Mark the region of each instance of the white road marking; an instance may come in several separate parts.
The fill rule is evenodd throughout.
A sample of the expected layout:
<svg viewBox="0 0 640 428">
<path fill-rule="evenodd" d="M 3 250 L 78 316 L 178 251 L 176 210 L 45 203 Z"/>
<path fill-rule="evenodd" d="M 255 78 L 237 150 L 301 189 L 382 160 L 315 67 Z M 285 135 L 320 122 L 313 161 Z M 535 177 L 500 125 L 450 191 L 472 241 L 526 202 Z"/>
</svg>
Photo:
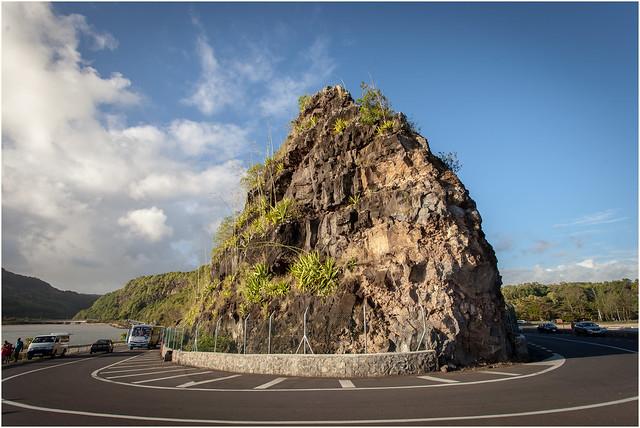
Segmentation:
<svg viewBox="0 0 640 428">
<path fill-rule="evenodd" d="M 389 386 L 355 387 L 355 390 L 397 390 L 446 387 L 453 387 L 465 385 L 472 385 L 519 380 L 542 375 L 557 369 L 563 366 L 566 361 L 564 358 L 556 364 L 549 365 L 549 367 L 539 371 L 517 377 L 503 377 L 476 381 L 453 383 L 444 383 L 417 385 Z M 261 390 L 249 389 L 215 388 L 188 388 L 191 390 L 211 392 L 247 392 L 264 393 L 273 392 L 277 393 L 284 392 L 302 392 L 333 391 L 339 391 L 354 390 L 347 388 L 298 388 L 292 389 L 286 388 Z M 142 385 L 117 381 L 98 376 L 99 368 L 90 375 L 100 381 L 131 387 L 167 390 L 171 390 L 182 389 L 177 387 L 146 385 Z"/>
<path fill-rule="evenodd" d="M 476 371 L 479 373 L 490 374 L 494 375 L 513 376 L 521 376 L 521 374 L 515 373 L 504 372 L 496 371 Z"/>
<path fill-rule="evenodd" d="M 339 382 L 342 388 L 355 388 L 355 386 L 352 381 L 348 380 L 339 380 Z"/>
<path fill-rule="evenodd" d="M 553 365 L 558 364 L 558 363 L 563 361 L 564 359 L 560 354 L 554 353 L 553 355 L 541 361 L 528 363 L 524 364 L 526 365 Z"/>
<path fill-rule="evenodd" d="M 189 373 L 177 375 L 158 378 L 138 381 L 132 382 L 135 384 L 147 383 L 152 382 L 163 380 L 171 379 L 188 376 L 193 376 L 211 373 L 211 371 L 204 371 L 206 372 L 194 373 Z"/>
<path fill-rule="evenodd" d="M 105 379 L 114 379 L 130 377 L 142 376 L 160 374 L 179 371 L 190 370 L 196 370 L 196 368 L 177 368 L 179 369 L 174 368 L 174 369 L 152 372 L 140 373 L 123 375 L 113 376 L 108 377 Z"/>
<path fill-rule="evenodd" d="M 117 368 L 135 368 L 146 367 L 150 366 L 151 363 L 138 363 L 136 364 L 130 364 L 122 365 L 118 365 Z"/>
<path fill-rule="evenodd" d="M 111 374 L 128 372 L 132 372 L 148 370 L 157 370 L 164 367 L 166 368 L 169 367 L 173 367 L 173 368 L 177 367 L 172 365 L 166 366 L 159 365 L 159 366 L 142 367 L 125 369 L 123 370 L 117 370 L 103 371 L 100 373 L 104 375 L 109 374 Z"/>
<path fill-rule="evenodd" d="M 197 424 L 223 424 L 246 425 L 336 425 L 359 424 L 381 424 L 388 425 L 404 423 L 430 422 L 464 420 L 503 418 L 538 415 L 569 412 L 622 404 L 638 400 L 638 395 L 627 398 L 611 401 L 571 407 L 549 409 L 533 411 L 483 415 L 454 416 L 396 419 L 341 420 L 287 420 L 283 421 L 253 420 L 192 419 L 126 415 L 81 411 L 68 410 L 36 406 L 3 399 L 1 403 L 17 407 L 48 412 L 118 419 Z"/>
<path fill-rule="evenodd" d="M 288 378 L 281 377 L 273 380 L 264 384 L 257 386 L 253 389 L 266 389 L 270 388 L 270 387 L 282 382 Z"/>
<path fill-rule="evenodd" d="M 238 374 L 235 375 L 231 375 L 229 376 L 216 378 L 202 381 L 194 381 L 188 382 L 184 384 L 179 385 L 175 388 L 187 388 L 193 386 L 198 385 L 215 382 L 233 378 L 242 376 Z"/>
<path fill-rule="evenodd" d="M 552 340 L 556 340 L 568 342 L 579 343 L 602 347 L 608 348 L 615 349 L 631 353 L 637 353 L 637 351 L 632 350 L 625 348 L 602 344 L 594 342 L 575 340 L 565 339 L 553 337 L 544 337 Z"/>
<path fill-rule="evenodd" d="M 52 365 L 29 371 L 20 373 L 6 378 L 2 379 L 2 383 L 3 382 L 25 375 L 36 372 L 62 366 L 73 364 L 93 359 L 98 357 L 91 357 L 83 359 L 60 364 Z"/>
<path fill-rule="evenodd" d="M 458 383 L 459 381 L 451 379 L 447 379 L 429 376 L 418 376 L 418 378 L 431 381 L 447 383 Z"/>
</svg>

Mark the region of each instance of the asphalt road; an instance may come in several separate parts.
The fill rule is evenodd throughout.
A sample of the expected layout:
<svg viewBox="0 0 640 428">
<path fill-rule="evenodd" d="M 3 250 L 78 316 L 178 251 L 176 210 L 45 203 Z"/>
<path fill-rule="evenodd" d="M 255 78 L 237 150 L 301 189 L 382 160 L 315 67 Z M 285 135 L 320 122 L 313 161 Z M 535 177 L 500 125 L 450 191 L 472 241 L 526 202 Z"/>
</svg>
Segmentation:
<svg viewBox="0 0 640 428">
<path fill-rule="evenodd" d="M 407 376 L 359 379 L 285 378 L 276 376 L 236 374 L 181 366 L 162 362 L 158 351 L 122 351 L 109 354 L 40 361 L 32 364 L 2 369 L 2 425 L 103 425 L 292 424 L 472 425 L 638 425 L 638 339 L 589 338 L 560 335 L 527 334 L 530 349 L 537 362 L 431 374 L 427 377 Z"/>
</svg>

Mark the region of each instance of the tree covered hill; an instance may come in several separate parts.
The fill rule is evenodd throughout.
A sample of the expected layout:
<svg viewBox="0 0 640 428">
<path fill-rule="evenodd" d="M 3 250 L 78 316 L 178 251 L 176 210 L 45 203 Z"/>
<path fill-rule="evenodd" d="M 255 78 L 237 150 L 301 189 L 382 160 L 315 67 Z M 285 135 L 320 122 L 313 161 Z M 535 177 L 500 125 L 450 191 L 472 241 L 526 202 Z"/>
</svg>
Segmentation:
<svg viewBox="0 0 640 428">
<path fill-rule="evenodd" d="M 561 319 L 565 321 L 573 321 L 583 319 L 610 321 L 638 320 L 638 280 L 622 279 L 615 281 L 592 283 L 584 282 L 551 284 L 547 285 L 535 283 L 528 283 L 502 287 L 502 293 L 506 301 L 514 306 L 519 319 L 534 320 L 540 320 Z"/>
<path fill-rule="evenodd" d="M 80 310 L 90 306 L 101 296 L 93 294 L 82 294 L 71 291 L 62 291 L 39 279 L 21 275 L 2 269 L 2 313 L 3 321 L 14 318 L 25 319 L 69 319 Z"/>
<path fill-rule="evenodd" d="M 122 288 L 106 294 L 98 299 L 92 306 L 77 313 L 74 319 L 92 319 L 102 321 L 111 321 L 131 319 L 154 324 L 165 325 L 172 325 L 186 317 L 190 316 L 197 304 L 196 294 L 199 288 L 205 288 L 210 286 L 207 266 L 203 266 L 198 269 L 188 272 L 172 272 L 154 275 L 142 276 L 131 280 Z"/>
</svg>

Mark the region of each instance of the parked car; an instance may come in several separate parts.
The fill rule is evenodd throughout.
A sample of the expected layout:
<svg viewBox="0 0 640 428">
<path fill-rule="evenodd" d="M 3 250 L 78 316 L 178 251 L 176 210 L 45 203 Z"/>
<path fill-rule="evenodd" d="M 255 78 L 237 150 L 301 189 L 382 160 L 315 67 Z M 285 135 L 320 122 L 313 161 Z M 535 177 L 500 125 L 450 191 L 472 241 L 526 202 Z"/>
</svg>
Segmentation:
<svg viewBox="0 0 640 428">
<path fill-rule="evenodd" d="M 552 322 L 546 322 L 538 325 L 537 328 L 538 332 L 545 333 L 557 333 L 558 329 L 558 327 Z"/>
<path fill-rule="evenodd" d="M 579 335 L 587 335 L 591 336 L 600 335 L 606 335 L 607 329 L 593 322 L 587 321 L 579 322 L 574 325 L 573 330 L 574 334 Z"/>
<path fill-rule="evenodd" d="M 51 356 L 52 358 L 56 356 L 65 357 L 69 344 L 69 333 L 52 333 L 48 335 L 42 335 L 36 336 L 30 344 L 27 351 L 27 359 L 31 359 L 35 356 Z"/>
<path fill-rule="evenodd" d="M 113 352 L 113 343 L 111 340 L 107 339 L 100 339 L 102 340 L 98 340 L 93 344 L 92 344 L 90 352 L 92 354 L 95 352 L 101 352 L 101 351 L 109 353 Z"/>
</svg>

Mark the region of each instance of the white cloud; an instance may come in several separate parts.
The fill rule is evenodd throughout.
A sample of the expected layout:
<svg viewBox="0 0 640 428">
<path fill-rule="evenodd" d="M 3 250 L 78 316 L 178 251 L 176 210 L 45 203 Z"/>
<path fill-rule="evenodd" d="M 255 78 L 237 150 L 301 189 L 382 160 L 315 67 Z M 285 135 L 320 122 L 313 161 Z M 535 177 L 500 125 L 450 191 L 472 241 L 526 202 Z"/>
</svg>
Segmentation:
<svg viewBox="0 0 640 428">
<path fill-rule="evenodd" d="M 582 267 L 590 269 L 594 269 L 596 266 L 593 259 L 586 259 L 582 261 L 577 263 L 576 262 L 576 266 Z"/>
<path fill-rule="evenodd" d="M 118 224 L 126 227 L 133 233 L 151 241 L 158 241 L 173 234 L 172 228 L 166 225 L 167 216 L 165 215 L 163 210 L 155 207 L 147 209 L 142 209 L 130 211 L 125 216 L 118 218 Z"/>
<path fill-rule="evenodd" d="M 187 104 L 195 106 L 204 114 L 210 115 L 218 111 L 224 107 L 234 102 L 234 96 L 237 92 L 234 87 L 232 76 L 227 73 L 219 64 L 216 58 L 212 47 L 204 35 L 200 35 L 197 40 L 196 45 L 196 52 L 199 58 L 201 69 L 201 75 L 197 84 L 192 94 L 184 100 Z"/>
<path fill-rule="evenodd" d="M 181 150 L 190 156 L 201 155 L 205 153 L 214 153 L 218 159 L 227 159 L 237 155 L 249 144 L 248 131 L 236 125 L 230 124 L 218 124 L 212 123 L 196 122 L 189 120 L 176 120 L 170 125 L 169 132 L 179 145 Z"/>
<path fill-rule="evenodd" d="M 309 47 L 303 51 L 300 59 L 304 66 L 297 72 L 278 72 L 275 66 L 278 60 L 267 48 L 254 45 L 250 47 L 251 54 L 246 58 L 223 61 L 216 57 L 214 49 L 206 36 L 204 28 L 197 17 L 193 17 L 193 22 L 200 32 L 196 42 L 196 51 L 201 67 L 201 74 L 191 94 L 183 100 L 186 104 L 196 106 L 203 114 L 210 115 L 215 114 L 227 106 L 237 108 L 245 105 L 248 88 L 252 85 L 258 85 L 266 95 L 260 96 L 257 105 L 260 114 L 264 116 L 281 117 L 294 113 L 298 97 L 303 94 L 315 89 L 320 85 L 327 83 L 336 66 L 334 61 L 329 55 L 328 40 L 320 37 Z M 248 108 L 253 108 L 252 103 Z"/>
<path fill-rule="evenodd" d="M 317 39 L 304 55 L 304 58 L 309 65 L 308 68 L 299 75 L 291 76 L 285 75 L 274 79 L 269 83 L 267 95 L 260 100 L 259 105 L 263 114 L 267 116 L 282 116 L 293 113 L 295 110 L 298 97 L 314 87 L 327 81 L 331 75 L 335 68 L 335 64 L 328 53 L 328 42 L 324 39 Z"/>
<path fill-rule="evenodd" d="M 629 217 L 624 217 L 616 216 L 616 210 L 612 209 L 607 210 L 598 212 L 586 215 L 578 218 L 566 223 L 555 224 L 554 227 L 585 226 L 603 224 L 607 224 L 614 223 L 626 220 Z"/>
<path fill-rule="evenodd" d="M 122 109 L 137 103 L 140 98 L 126 77 L 117 73 L 104 77 L 84 59 L 77 48 L 84 37 L 96 47 L 115 48 L 115 41 L 88 26 L 83 17 L 54 15 L 50 5 L 39 3 L 7 3 L 3 5 L 2 98 L 3 140 L 2 163 L 2 209 L 3 267 L 17 272 L 40 277 L 62 288 L 88 292 L 106 292 L 121 286 L 125 281 L 137 275 L 193 268 L 196 262 L 204 263 L 199 254 L 210 245 L 210 235 L 205 231 L 210 223 L 230 211 L 220 200 L 209 196 L 212 192 L 227 193 L 237 188 L 243 168 L 242 163 L 233 159 L 247 142 L 247 132 L 233 125 L 176 120 L 164 125 L 139 124 L 129 127 Z M 171 237 L 191 244 L 175 246 L 165 244 Z M 108 116 L 102 112 L 104 106 L 110 107 Z M 145 239 L 126 239 L 127 234 Z"/>
<path fill-rule="evenodd" d="M 508 285 L 529 282 L 549 283 L 570 282 L 574 281 L 581 282 L 593 282 L 613 280 L 624 278 L 634 279 L 638 278 L 638 262 L 637 258 L 622 259 L 612 259 L 600 261 L 594 258 L 590 258 L 578 262 L 561 264 L 556 266 L 546 266 L 536 265 L 531 268 L 507 269 L 502 269 L 503 283 Z"/>
</svg>

